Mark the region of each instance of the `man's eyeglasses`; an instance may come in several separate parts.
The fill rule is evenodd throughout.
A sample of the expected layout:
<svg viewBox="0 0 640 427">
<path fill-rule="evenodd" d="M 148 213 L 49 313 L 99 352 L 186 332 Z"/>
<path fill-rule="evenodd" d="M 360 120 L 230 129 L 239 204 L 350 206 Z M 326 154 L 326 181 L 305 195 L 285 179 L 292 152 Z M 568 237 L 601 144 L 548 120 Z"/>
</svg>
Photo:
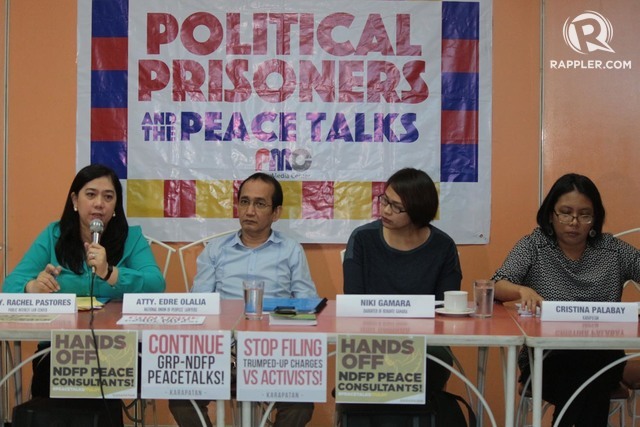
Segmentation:
<svg viewBox="0 0 640 427">
<path fill-rule="evenodd" d="M 575 218 L 579 224 L 591 224 L 593 220 L 593 215 L 584 214 L 575 216 L 570 214 L 562 213 L 557 213 L 554 209 L 554 213 L 557 217 L 559 222 L 563 224 L 571 224 Z"/>
<path fill-rule="evenodd" d="M 261 200 L 253 201 L 247 198 L 243 198 L 239 200 L 238 205 L 239 207 L 244 209 L 248 208 L 251 204 L 253 204 L 254 208 L 258 210 L 264 210 L 272 206 L 272 205 L 268 204 Z"/>
<path fill-rule="evenodd" d="M 378 196 L 378 200 L 382 207 L 390 206 L 392 211 L 393 212 L 397 214 L 403 213 L 407 211 L 401 206 L 390 201 L 386 195 L 382 194 Z"/>
</svg>

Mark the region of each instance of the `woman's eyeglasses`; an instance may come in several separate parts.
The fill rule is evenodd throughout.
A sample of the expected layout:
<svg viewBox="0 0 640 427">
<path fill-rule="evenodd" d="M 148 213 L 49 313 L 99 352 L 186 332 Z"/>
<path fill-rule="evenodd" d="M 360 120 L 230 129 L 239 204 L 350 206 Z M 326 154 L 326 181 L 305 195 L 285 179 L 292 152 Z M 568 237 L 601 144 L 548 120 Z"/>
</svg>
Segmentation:
<svg viewBox="0 0 640 427">
<path fill-rule="evenodd" d="M 392 211 L 393 212 L 397 214 L 403 213 L 407 211 L 402 207 L 402 206 L 395 203 L 391 202 L 385 194 L 382 194 L 378 196 L 378 200 L 382 207 L 390 206 Z"/>
<path fill-rule="evenodd" d="M 557 216 L 559 222 L 563 224 L 571 224 L 575 218 L 579 224 L 591 224 L 593 220 L 593 215 L 585 214 L 575 216 L 570 214 L 564 213 L 557 213 L 554 209 L 553 213 Z"/>
</svg>

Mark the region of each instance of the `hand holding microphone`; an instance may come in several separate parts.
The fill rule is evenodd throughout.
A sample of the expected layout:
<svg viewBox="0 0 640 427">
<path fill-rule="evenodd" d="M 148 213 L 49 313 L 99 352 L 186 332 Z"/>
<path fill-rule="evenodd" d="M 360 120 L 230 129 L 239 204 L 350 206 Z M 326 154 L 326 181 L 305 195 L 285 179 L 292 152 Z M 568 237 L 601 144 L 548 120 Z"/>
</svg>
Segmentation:
<svg viewBox="0 0 640 427">
<path fill-rule="evenodd" d="M 92 244 L 85 243 L 87 264 L 91 266 L 92 273 L 96 275 L 96 266 L 106 263 L 106 254 L 104 248 L 99 243 L 101 235 L 104 230 L 104 223 L 99 219 L 93 219 L 89 225 L 90 231 L 92 235 Z"/>
</svg>

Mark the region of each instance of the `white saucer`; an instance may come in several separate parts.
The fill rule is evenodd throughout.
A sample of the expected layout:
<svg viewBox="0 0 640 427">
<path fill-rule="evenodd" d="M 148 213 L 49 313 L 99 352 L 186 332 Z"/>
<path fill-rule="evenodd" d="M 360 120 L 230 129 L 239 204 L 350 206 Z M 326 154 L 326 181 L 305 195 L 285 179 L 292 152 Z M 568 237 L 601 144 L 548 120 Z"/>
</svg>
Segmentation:
<svg viewBox="0 0 640 427">
<path fill-rule="evenodd" d="M 465 310 L 461 311 L 450 311 L 442 307 L 443 308 L 436 308 L 435 311 L 436 313 L 447 316 L 467 316 L 474 313 L 476 309 L 472 308 L 469 308 Z"/>
</svg>

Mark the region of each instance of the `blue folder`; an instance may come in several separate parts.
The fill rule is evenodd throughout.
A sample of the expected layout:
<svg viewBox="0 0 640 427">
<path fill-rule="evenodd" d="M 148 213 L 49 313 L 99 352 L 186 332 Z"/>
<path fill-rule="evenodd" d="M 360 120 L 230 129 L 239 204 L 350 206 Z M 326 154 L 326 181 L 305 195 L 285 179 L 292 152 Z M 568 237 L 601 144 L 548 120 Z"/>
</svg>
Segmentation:
<svg viewBox="0 0 640 427">
<path fill-rule="evenodd" d="M 298 313 L 318 313 L 326 306 L 327 298 L 317 298 L 264 298 L 263 303 L 263 311 L 268 312 L 273 312 L 277 306 L 293 306 Z"/>
</svg>

